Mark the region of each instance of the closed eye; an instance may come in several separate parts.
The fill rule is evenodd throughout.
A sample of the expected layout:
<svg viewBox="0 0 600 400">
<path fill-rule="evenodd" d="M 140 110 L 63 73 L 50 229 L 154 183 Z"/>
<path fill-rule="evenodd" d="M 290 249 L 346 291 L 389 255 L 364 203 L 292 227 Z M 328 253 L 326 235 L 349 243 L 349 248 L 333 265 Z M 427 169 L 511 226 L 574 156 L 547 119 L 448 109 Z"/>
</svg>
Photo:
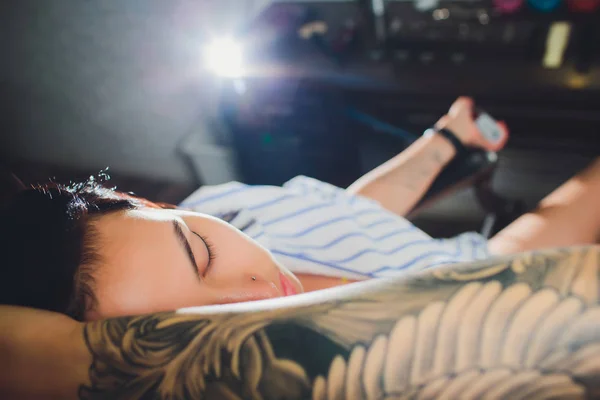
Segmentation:
<svg viewBox="0 0 600 400">
<path fill-rule="evenodd" d="M 174 232 L 178 241 L 185 252 L 196 275 L 200 278 L 200 274 L 198 266 L 193 252 L 189 242 L 184 233 L 180 222 L 176 220 L 173 220 L 173 226 Z"/>
<path fill-rule="evenodd" d="M 203 273 L 202 274 L 203 278 L 208 273 L 213 264 L 213 262 L 216 256 L 214 249 L 214 247 L 207 237 L 201 235 L 193 231 L 191 231 L 192 233 L 202 240 L 206 248 L 208 256 L 208 262 L 206 267 Z"/>
</svg>

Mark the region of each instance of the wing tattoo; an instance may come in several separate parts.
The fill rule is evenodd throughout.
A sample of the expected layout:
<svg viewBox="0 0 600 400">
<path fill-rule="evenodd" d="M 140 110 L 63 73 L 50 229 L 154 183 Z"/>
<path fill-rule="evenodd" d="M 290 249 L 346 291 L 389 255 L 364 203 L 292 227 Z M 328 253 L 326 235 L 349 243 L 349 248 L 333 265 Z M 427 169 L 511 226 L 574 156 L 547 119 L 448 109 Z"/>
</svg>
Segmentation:
<svg viewBox="0 0 600 400">
<path fill-rule="evenodd" d="M 93 356 L 90 387 L 81 387 L 81 398 L 109 398 L 192 399 L 405 399 L 496 399 L 600 398 L 600 324 L 599 287 L 600 246 L 531 253 L 517 257 L 494 260 L 482 265 L 461 265 L 440 269 L 394 281 L 375 283 L 372 290 L 334 297 L 329 301 L 291 308 L 277 308 L 264 311 L 207 315 L 167 313 L 90 323 L 85 328 L 86 341 Z M 278 326 L 307 329 L 343 349 L 328 359 L 321 373 L 304 357 L 284 356 L 271 329 Z M 319 352 L 323 349 L 299 337 L 298 345 L 304 353 Z"/>
</svg>

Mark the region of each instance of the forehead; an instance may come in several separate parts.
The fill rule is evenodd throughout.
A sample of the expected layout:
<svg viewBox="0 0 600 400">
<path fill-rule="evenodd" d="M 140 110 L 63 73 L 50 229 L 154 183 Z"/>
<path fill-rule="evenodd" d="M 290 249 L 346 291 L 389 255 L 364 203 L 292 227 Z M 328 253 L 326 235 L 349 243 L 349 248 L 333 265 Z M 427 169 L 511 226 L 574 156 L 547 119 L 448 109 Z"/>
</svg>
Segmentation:
<svg viewBox="0 0 600 400">
<path fill-rule="evenodd" d="M 95 244 L 99 257 L 98 265 L 94 266 L 94 276 L 97 296 L 100 300 L 101 308 L 109 307 L 118 308 L 122 304 L 130 304 L 128 297 L 143 293 L 158 293 L 163 283 L 178 278 L 175 267 L 164 268 L 168 266 L 187 265 L 186 257 L 175 236 L 172 222 L 178 217 L 174 214 L 163 210 L 133 210 L 112 214 L 100 219 L 95 223 L 99 242 Z"/>
<path fill-rule="evenodd" d="M 143 263 L 148 263 L 150 257 L 157 257 L 172 248 L 176 248 L 177 243 L 173 234 L 173 222 L 178 216 L 166 210 L 148 209 L 140 209 L 114 213 L 101 218 L 94 222 L 94 227 L 98 234 L 96 246 L 103 267 L 99 274 L 110 272 L 110 267 L 116 265 L 121 266 L 120 270 Z"/>
</svg>

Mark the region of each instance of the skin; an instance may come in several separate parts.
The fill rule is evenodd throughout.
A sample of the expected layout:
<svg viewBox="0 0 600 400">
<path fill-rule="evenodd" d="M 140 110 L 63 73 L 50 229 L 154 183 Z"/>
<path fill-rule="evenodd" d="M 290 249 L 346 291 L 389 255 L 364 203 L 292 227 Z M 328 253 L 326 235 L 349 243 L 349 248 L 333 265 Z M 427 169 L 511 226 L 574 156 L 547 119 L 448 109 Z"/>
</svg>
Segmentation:
<svg viewBox="0 0 600 400">
<path fill-rule="evenodd" d="M 88 320 L 124 315 L 171 310 L 187 306 L 221 304 L 267 299 L 285 296 L 286 292 L 281 276 L 282 274 L 292 287 L 286 294 L 302 293 L 303 289 L 298 279 L 289 270 L 277 263 L 271 254 L 258 243 L 223 221 L 206 215 L 186 211 L 143 208 L 124 212 L 114 213 L 100 219 L 94 224 L 100 239 L 101 247 L 100 253 L 101 263 L 95 274 L 95 292 L 98 304 L 86 316 Z M 178 224 L 193 254 L 195 266 L 191 261 L 174 228 L 174 224 Z M 213 257 L 209 257 L 209 247 Z"/>
</svg>

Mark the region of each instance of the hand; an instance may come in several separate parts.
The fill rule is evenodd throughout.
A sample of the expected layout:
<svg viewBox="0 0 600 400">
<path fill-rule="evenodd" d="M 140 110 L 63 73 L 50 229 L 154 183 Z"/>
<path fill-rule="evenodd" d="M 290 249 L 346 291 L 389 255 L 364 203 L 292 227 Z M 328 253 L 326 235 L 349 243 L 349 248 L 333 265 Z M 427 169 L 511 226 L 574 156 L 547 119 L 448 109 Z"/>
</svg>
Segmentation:
<svg viewBox="0 0 600 400">
<path fill-rule="evenodd" d="M 492 143 L 486 140 L 478 128 L 473 117 L 473 109 L 474 103 L 472 99 L 468 97 L 459 97 L 452 105 L 448 113 L 441 117 L 435 125 L 436 129 L 445 128 L 451 130 L 465 146 L 479 148 L 491 151 L 500 151 L 505 145 L 509 136 L 509 132 L 506 124 L 502 121 L 498 122 L 499 127 L 503 134 L 503 138 L 498 143 Z"/>
</svg>

